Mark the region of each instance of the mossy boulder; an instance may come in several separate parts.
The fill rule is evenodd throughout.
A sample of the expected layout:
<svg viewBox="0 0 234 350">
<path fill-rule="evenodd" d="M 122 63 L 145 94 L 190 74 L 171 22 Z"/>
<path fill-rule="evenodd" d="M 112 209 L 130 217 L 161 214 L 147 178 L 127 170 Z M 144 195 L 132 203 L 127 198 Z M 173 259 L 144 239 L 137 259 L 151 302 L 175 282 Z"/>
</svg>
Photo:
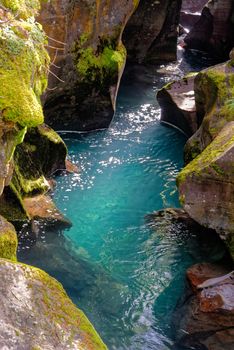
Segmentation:
<svg viewBox="0 0 234 350">
<path fill-rule="evenodd" d="M 201 125 L 197 131 L 188 141 L 185 148 L 185 159 L 186 163 L 193 159 L 205 149 L 215 138 L 227 123 L 234 120 L 234 65 L 232 60 L 225 63 L 211 67 L 200 72 L 196 77 L 194 81 L 195 100 L 196 106 L 198 125 Z"/>
<path fill-rule="evenodd" d="M 0 348 L 21 349 L 52 349 L 61 350 L 65 349 L 96 350 L 107 349 L 97 333 L 82 311 L 77 308 L 68 297 L 60 283 L 41 270 L 34 267 L 18 263 L 0 259 L 0 278 L 1 282 L 0 287 L 1 306 L 0 315 Z"/>
<path fill-rule="evenodd" d="M 17 260 L 16 255 L 18 241 L 17 239 L 17 235 L 14 226 L 1 216 L 0 217 L 0 258 L 3 258 L 15 261 Z"/>
<path fill-rule="evenodd" d="M 179 174 L 177 181 L 180 195 L 180 199 L 186 211 L 192 218 L 203 226 L 211 228 L 217 231 L 220 236 L 226 243 L 233 258 L 234 258 L 234 209 L 234 120 L 225 126 L 211 144 L 198 156 L 185 167 Z"/>
<path fill-rule="evenodd" d="M 46 178 L 51 176 L 55 171 L 66 169 L 65 161 L 67 153 L 67 149 L 63 141 L 57 133 L 47 126 L 43 124 L 35 128 L 29 128 L 24 140 L 24 142 L 17 146 L 14 155 L 14 171 L 11 183 L 10 185 L 16 189 L 21 196 L 28 196 L 40 193 L 45 193 L 50 187 Z"/>
<path fill-rule="evenodd" d="M 3 194 L 0 198 L 0 213 L 6 217 L 9 221 L 22 221 L 33 217 L 24 204 L 24 198 L 46 193 L 50 188 L 50 184 L 48 180 L 55 172 L 67 169 L 66 168 L 66 162 L 67 149 L 63 141 L 57 133 L 44 124 L 34 128 L 29 128 L 24 138 L 24 141 L 16 147 L 13 157 L 14 167 L 11 180 L 4 190 Z"/>
</svg>

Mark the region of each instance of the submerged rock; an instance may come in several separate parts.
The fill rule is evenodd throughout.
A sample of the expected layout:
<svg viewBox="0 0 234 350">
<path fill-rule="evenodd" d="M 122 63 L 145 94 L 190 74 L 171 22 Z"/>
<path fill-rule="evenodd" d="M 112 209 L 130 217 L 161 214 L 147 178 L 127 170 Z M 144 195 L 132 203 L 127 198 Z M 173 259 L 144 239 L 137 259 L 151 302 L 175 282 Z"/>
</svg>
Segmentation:
<svg viewBox="0 0 234 350">
<path fill-rule="evenodd" d="M 0 287 L 1 304 L 0 315 L 0 347 L 14 349 L 60 349 L 62 350 L 66 348 L 73 349 L 96 350 L 107 349 L 95 330 L 82 311 L 76 308 L 75 306 L 67 296 L 61 284 L 41 270 L 33 267 L 0 259 L 0 278 L 1 282 Z"/>
<path fill-rule="evenodd" d="M 197 131 L 198 127 L 198 122 L 195 103 L 194 84 L 194 80 L 197 74 L 198 73 L 194 73 L 184 77 L 183 79 L 168 84 L 158 91 L 157 95 L 157 99 L 161 108 L 161 121 L 162 121 L 175 126 L 182 130 L 187 136 L 191 136 Z"/>
<path fill-rule="evenodd" d="M 38 226 L 38 223 L 42 222 L 50 226 L 62 227 L 67 228 L 72 226 L 71 222 L 67 219 L 64 216 L 57 208 L 50 197 L 47 195 L 39 195 L 32 197 L 27 197 L 23 199 L 23 204 L 25 209 L 29 215 L 30 219 L 34 220 L 34 225 Z M 36 226 L 35 229 L 37 231 Z"/>
<path fill-rule="evenodd" d="M 176 340 L 179 346 L 183 348 L 188 348 L 210 350 L 229 350 L 233 349 L 234 343 L 234 278 L 227 277 L 232 275 L 225 276 L 230 270 L 226 267 L 219 265 L 207 264 L 196 264 L 187 270 L 188 287 L 184 296 L 178 304 L 177 308 L 174 315 L 174 326 L 177 330 L 176 335 Z M 201 288 L 201 284 L 210 286 L 206 288 Z"/>
<path fill-rule="evenodd" d="M 17 242 L 18 244 L 17 235 L 14 226 L 1 216 L 0 217 L 0 258 L 3 258 L 15 261 L 16 260 Z"/>
<path fill-rule="evenodd" d="M 148 0 L 141 0 L 137 9 L 130 19 L 125 28 L 123 36 L 123 41 L 126 47 L 127 51 L 128 60 L 137 63 L 150 63 L 170 61 L 176 60 L 178 28 L 181 4 L 182 0 L 166 0 L 162 1 Z"/>
</svg>

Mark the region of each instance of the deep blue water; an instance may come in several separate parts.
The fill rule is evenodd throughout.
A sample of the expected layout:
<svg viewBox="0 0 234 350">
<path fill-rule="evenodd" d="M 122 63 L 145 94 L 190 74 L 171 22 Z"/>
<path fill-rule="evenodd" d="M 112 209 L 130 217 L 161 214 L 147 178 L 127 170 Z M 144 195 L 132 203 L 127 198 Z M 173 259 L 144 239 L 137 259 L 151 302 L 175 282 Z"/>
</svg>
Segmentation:
<svg viewBox="0 0 234 350">
<path fill-rule="evenodd" d="M 62 282 L 65 288 L 74 301 L 88 316 L 110 349 L 155 349 L 159 350 L 172 349 L 173 343 L 170 322 L 173 309 L 184 288 L 184 275 L 186 268 L 198 261 L 211 260 L 216 253 L 216 244 L 201 243 L 181 226 L 171 231 L 166 223 L 154 230 L 145 220 L 145 215 L 161 208 L 179 207 L 175 179 L 183 164 L 183 147 L 186 140 L 184 135 L 178 130 L 167 127 L 159 123 L 160 111 L 155 98 L 156 91 L 164 84 L 181 73 L 177 65 L 172 65 L 153 69 L 150 74 L 145 68 L 134 68 L 125 75 L 119 95 L 116 114 L 111 126 L 108 130 L 94 132 L 87 134 L 62 134 L 69 150 L 70 159 L 80 167 L 80 173 L 57 178 L 57 186 L 53 196 L 57 205 L 73 223 L 72 228 L 63 232 L 41 227 L 37 242 L 29 243 L 26 230 L 22 230 L 24 237 L 19 246 L 19 256 L 21 260 L 43 268 Z"/>
</svg>

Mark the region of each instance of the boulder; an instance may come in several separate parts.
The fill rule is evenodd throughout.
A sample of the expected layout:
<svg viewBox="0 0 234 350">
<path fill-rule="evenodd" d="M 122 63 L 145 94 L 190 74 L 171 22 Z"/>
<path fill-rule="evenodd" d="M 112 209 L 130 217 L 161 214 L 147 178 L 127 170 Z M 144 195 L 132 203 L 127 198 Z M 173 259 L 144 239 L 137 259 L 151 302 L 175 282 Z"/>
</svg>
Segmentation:
<svg viewBox="0 0 234 350">
<path fill-rule="evenodd" d="M 210 0 L 207 4 L 202 11 L 201 18 L 195 24 L 184 40 L 188 49 L 195 49 L 199 50 L 208 51 L 218 59 L 222 61 L 229 58 L 228 57 L 229 52 L 234 45 L 234 35 L 233 37 L 234 27 L 233 16 L 234 12 L 233 1 L 231 0 Z"/>
<path fill-rule="evenodd" d="M 187 270 L 187 275 L 188 285 L 185 294 L 178 304 L 174 314 L 173 326 L 176 328 L 176 341 L 179 346 L 183 348 L 188 348 L 210 350 L 229 350 L 233 349 L 234 341 L 234 282 L 232 276 L 228 267 L 217 265 L 204 263 L 195 265 Z M 208 286 L 203 288 L 201 286 Z"/>
<path fill-rule="evenodd" d="M 64 217 L 64 216 L 57 208 L 50 197 L 47 195 L 39 195 L 32 197 L 27 197 L 23 199 L 23 205 L 27 213 L 34 223 L 34 230 L 36 234 L 38 224 L 39 226 L 41 221 L 48 226 L 52 226 L 56 225 L 56 227 L 64 228 L 68 228 L 72 225 L 70 221 Z"/>
<path fill-rule="evenodd" d="M 196 111 L 195 101 L 194 86 L 194 80 L 197 74 L 198 73 L 192 73 L 179 80 L 168 84 L 158 91 L 157 95 L 157 99 L 161 108 L 161 121 L 170 124 L 179 128 L 189 137 L 195 133 L 198 128 L 198 121 Z"/>
<path fill-rule="evenodd" d="M 234 167 L 234 121 L 226 124 L 218 135 L 203 152 L 187 165 L 179 174 L 177 181 L 180 196 L 180 200 L 188 214 L 196 221 L 203 226 L 211 228 L 217 231 L 220 236 L 225 242 L 233 258 L 234 258 Z"/>
<path fill-rule="evenodd" d="M 1 282 L 0 287 L 1 304 L 0 315 L 0 348 L 19 349 L 29 350 L 32 349 L 54 349 L 58 350 L 69 349 L 99 350 L 107 348 L 95 330 L 82 311 L 76 308 L 65 292 L 61 284 L 41 270 L 31 266 L 0 259 L 0 278 Z"/>
<path fill-rule="evenodd" d="M 48 48 L 52 63 L 50 67 L 49 82 L 49 87 L 44 97 L 44 111 L 47 124 L 58 130 L 90 130 L 108 127 L 114 115 L 116 100 L 120 79 L 125 65 L 126 51 L 121 40 L 123 30 L 129 18 L 137 6 L 139 1 L 126 0 L 112 1 L 101 0 L 97 2 L 93 0 L 73 1 L 66 0 L 61 2 L 53 0 L 42 3 L 42 10 L 38 19 L 43 26 L 48 36 Z"/>
<path fill-rule="evenodd" d="M 0 258 L 3 258 L 15 261 L 17 260 L 16 255 L 18 241 L 17 239 L 17 235 L 14 226 L 1 216 L 0 217 Z"/>
<path fill-rule="evenodd" d="M 123 37 L 123 41 L 126 47 L 128 56 L 128 61 L 138 63 L 155 63 L 176 60 L 179 17 L 182 0 L 166 0 L 162 1 L 146 0 L 141 0 L 137 9 L 128 22 L 124 31 Z"/>
</svg>

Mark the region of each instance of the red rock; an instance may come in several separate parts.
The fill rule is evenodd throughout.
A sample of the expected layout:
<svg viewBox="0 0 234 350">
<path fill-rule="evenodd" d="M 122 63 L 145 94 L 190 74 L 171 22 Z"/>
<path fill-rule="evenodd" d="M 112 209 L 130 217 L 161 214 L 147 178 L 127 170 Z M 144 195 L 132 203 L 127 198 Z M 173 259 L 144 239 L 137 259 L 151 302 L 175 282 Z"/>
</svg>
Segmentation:
<svg viewBox="0 0 234 350">
<path fill-rule="evenodd" d="M 222 283 L 203 290 L 199 290 L 194 287 L 201 282 L 210 278 L 219 277 L 223 274 L 230 272 L 228 267 L 204 263 L 192 266 L 187 272 L 189 287 L 184 297 L 178 305 L 177 309 L 174 316 L 174 325 L 177 330 L 176 338 L 178 345 L 190 348 L 200 348 L 210 350 L 231 350 L 234 343 L 233 333 L 234 325 L 234 280 L 230 280 L 228 284 Z"/>
</svg>

